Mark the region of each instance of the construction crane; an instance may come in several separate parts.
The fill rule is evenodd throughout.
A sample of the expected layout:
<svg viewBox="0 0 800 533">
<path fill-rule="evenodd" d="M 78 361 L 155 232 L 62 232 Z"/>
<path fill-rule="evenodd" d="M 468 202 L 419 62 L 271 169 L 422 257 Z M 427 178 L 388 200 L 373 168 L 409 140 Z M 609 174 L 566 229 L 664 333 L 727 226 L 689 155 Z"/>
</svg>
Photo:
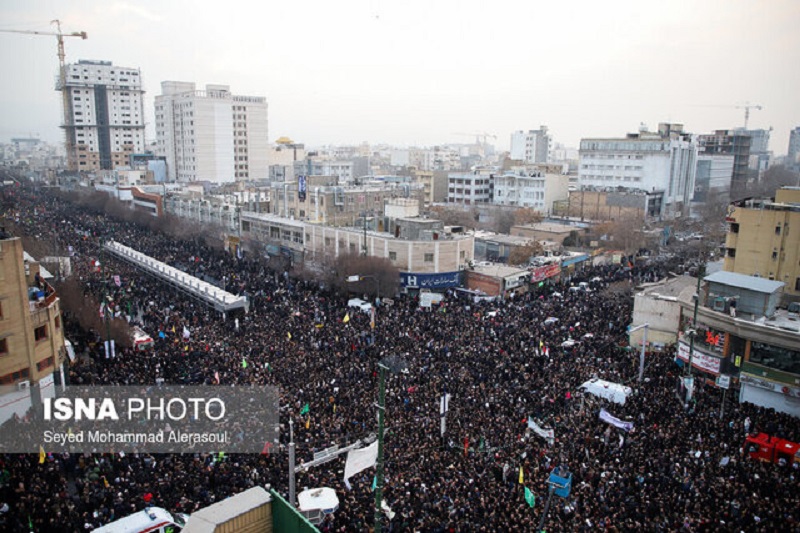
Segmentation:
<svg viewBox="0 0 800 533">
<path fill-rule="evenodd" d="M 475 132 L 471 133 L 455 132 L 454 135 L 475 136 L 475 144 L 477 144 L 485 146 L 487 143 L 487 138 L 492 138 L 496 140 L 497 136 L 489 133 L 483 132 Z M 481 142 L 481 138 L 483 139 Z"/>
<path fill-rule="evenodd" d="M 65 146 L 70 169 L 76 165 L 76 160 L 71 132 L 67 129 L 71 122 L 69 110 L 69 97 L 66 88 L 66 81 L 65 58 L 64 37 L 78 37 L 84 40 L 88 38 L 87 32 L 80 32 L 62 33 L 60 21 L 57 19 L 50 22 L 57 27 L 57 32 L 48 32 L 28 30 L 18 30 L 0 29 L 0 32 L 50 36 L 54 36 L 57 38 L 59 65 L 59 89 L 62 93 L 62 98 L 64 118 L 65 138 Z"/>
<path fill-rule="evenodd" d="M 744 121 L 744 129 L 747 129 L 750 115 L 750 110 L 753 109 L 761 110 L 764 108 L 760 105 L 756 104 L 750 104 L 748 101 L 743 104 L 737 105 L 702 105 L 696 107 L 711 107 L 726 108 L 743 109 L 745 110 Z"/>
</svg>

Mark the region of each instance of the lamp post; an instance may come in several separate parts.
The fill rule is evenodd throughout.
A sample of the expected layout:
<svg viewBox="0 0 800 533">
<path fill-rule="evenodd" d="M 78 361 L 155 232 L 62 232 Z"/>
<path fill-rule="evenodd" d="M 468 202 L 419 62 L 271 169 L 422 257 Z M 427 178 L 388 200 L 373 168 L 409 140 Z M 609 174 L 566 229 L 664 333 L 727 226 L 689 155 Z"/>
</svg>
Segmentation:
<svg viewBox="0 0 800 533">
<path fill-rule="evenodd" d="M 645 353 L 647 342 L 647 335 L 649 327 L 649 322 L 629 329 L 629 334 L 644 328 L 644 332 L 640 357 L 640 361 L 638 379 L 639 383 L 643 380 L 643 376 L 645 363 Z"/>
<path fill-rule="evenodd" d="M 108 287 L 106 275 L 104 252 L 104 242 L 101 237 L 100 246 L 100 253 L 101 275 L 103 279 L 103 289 L 102 304 L 105 308 L 103 318 L 106 328 L 105 355 L 108 360 L 112 355 L 112 351 L 110 329 L 110 318 L 107 314 L 111 311 L 107 304 L 108 298 Z"/>
<path fill-rule="evenodd" d="M 694 307 L 692 323 L 692 329 L 688 331 L 690 338 L 690 345 L 687 365 L 684 373 L 686 377 L 691 377 L 692 371 L 692 363 L 695 339 L 697 328 L 697 320 L 700 297 L 700 291 L 701 281 L 704 271 L 704 266 L 701 265 L 698 270 L 697 286 L 695 295 L 694 296 Z"/>
<path fill-rule="evenodd" d="M 374 515 L 374 533 L 380 533 L 382 528 L 381 509 L 382 497 L 384 482 L 384 426 L 385 404 L 385 382 L 387 370 L 394 373 L 399 372 L 406 368 L 406 363 L 400 357 L 390 356 L 379 362 L 380 381 L 379 388 L 378 419 L 378 454 L 376 468 L 375 506 Z"/>
</svg>

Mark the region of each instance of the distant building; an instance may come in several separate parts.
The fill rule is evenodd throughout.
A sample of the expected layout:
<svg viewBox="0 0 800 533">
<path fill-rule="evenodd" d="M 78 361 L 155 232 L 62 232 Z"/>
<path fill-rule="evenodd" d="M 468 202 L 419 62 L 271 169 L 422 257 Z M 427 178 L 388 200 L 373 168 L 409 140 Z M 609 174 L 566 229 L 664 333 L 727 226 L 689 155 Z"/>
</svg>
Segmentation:
<svg viewBox="0 0 800 533">
<path fill-rule="evenodd" d="M 553 144 L 552 138 L 548 132 L 547 126 L 540 126 L 539 130 L 515 131 L 511 136 L 511 140 L 510 159 L 521 161 L 525 164 L 542 163 L 546 163 L 550 161 Z"/>
<path fill-rule="evenodd" d="M 207 181 L 214 183 L 254 180 L 266 180 L 269 174 L 268 163 L 269 146 L 268 139 L 267 104 L 265 97 L 232 95 L 228 85 L 207 85 L 205 90 L 197 90 L 193 82 L 166 81 L 161 84 L 162 94 L 155 97 L 156 152 L 160 155 L 166 156 L 169 180 L 183 182 Z"/>
<path fill-rule="evenodd" d="M 448 187 L 447 202 L 452 203 L 466 205 L 472 205 L 492 202 L 492 185 L 496 169 L 490 168 L 483 168 L 464 173 L 450 173 L 448 176 Z"/>
<path fill-rule="evenodd" d="M 690 135 L 683 133 L 683 125 L 661 123 L 658 132 L 650 132 L 643 126 L 638 133 L 632 133 L 623 138 L 602 138 L 582 139 L 580 145 L 579 182 L 582 187 L 604 188 L 608 190 L 632 189 L 662 194 L 661 211 L 657 216 L 674 216 L 688 211 L 689 203 L 693 197 L 698 147 Z"/>
<path fill-rule="evenodd" d="M 760 173 L 766 170 L 769 166 L 772 155 L 769 149 L 769 142 L 771 129 L 751 129 L 737 128 L 736 131 L 741 133 L 750 137 L 750 156 L 748 162 L 748 167 L 752 170 Z"/>
<path fill-rule="evenodd" d="M 662 351 L 666 346 L 673 345 L 677 342 L 681 316 L 681 309 L 678 299 L 679 294 L 688 287 L 696 287 L 696 278 L 688 276 L 679 277 L 648 284 L 635 294 L 631 328 L 648 323 L 647 334 L 648 351 Z M 645 330 L 641 328 L 629 334 L 629 345 L 638 350 L 644 340 Z"/>
<path fill-rule="evenodd" d="M 499 205 L 504 205 L 530 208 L 549 216 L 553 209 L 553 202 L 567 199 L 569 192 L 569 176 L 565 174 L 548 173 L 540 170 L 517 169 L 516 171 L 506 171 L 494 177 L 494 187 L 493 202 Z"/>
<path fill-rule="evenodd" d="M 698 155 L 693 202 L 705 202 L 711 200 L 726 202 L 730 201 L 731 183 L 734 166 L 734 156 L 730 154 L 717 154 L 700 152 Z"/>
<path fill-rule="evenodd" d="M 733 157 L 733 166 L 729 189 L 734 200 L 746 190 L 747 182 L 749 175 L 749 167 L 750 149 L 752 138 L 741 130 L 718 130 L 711 134 L 703 134 L 698 136 L 698 143 L 700 151 L 704 156 L 725 155 Z"/>
<path fill-rule="evenodd" d="M 726 250 L 724 268 L 728 272 L 757 276 L 785 283 L 785 291 L 792 299 L 800 300 L 800 231 L 790 228 L 800 228 L 800 187 L 785 187 L 776 191 L 775 200 L 767 199 L 751 199 L 740 201 L 734 205 L 726 218 L 729 227 L 725 245 Z"/>
<path fill-rule="evenodd" d="M 66 65 L 65 86 L 56 89 L 66 91 L 66 98 L 69 103 L 69 113 L 66 124 L 62 126 L 66 129 L 68 152 L 68 166 L 70 170 L 85 171 L 108 170 L 127 165 L 131 154 L 144 151 L 144 137 L 145 129 L 143 96 L 144 92 L 139 69 L 115 66 L 109 61 L 96 61 L 82 60 L 75 64 Z"/>
<path fill-rule="evenodd" d="M 790 169 L 796 172 L 800 172 L 800 126 L 799 126 L 791 130 L 789 139 L 787 163 Z"/>
</svg>

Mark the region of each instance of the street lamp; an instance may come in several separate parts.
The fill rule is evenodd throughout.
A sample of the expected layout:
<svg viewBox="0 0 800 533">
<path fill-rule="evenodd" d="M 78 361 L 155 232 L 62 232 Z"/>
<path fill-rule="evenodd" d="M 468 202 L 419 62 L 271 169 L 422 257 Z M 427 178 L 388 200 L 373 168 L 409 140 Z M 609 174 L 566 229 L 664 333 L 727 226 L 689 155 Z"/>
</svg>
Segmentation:
<svg viewBox="0 0 800 533">
<path fill-rule="evenodd" d="M 640 357 L 640 364 L 639 368 L 638 381 L 641 382 L 643 378 L 645 359 L 645 351 L 647 343 L 647 335 L 649 327 L 649 322 L 641 325 L 629 329 L 628 333 L 632 333 L 640 329 L 644 329 L 644 333 L 642 343 L 642 347 Z"/>
<path fill-rule="evenodd" d="M 374 533 L 380 533 L 382 525 L 381 512 L 381 508 L 384 479 L 384 425 L 385 403 L 385 380 L 387 371 L 394 373 L 400 372 L 407 368 L 407 363 L 399 357 L 395 356 L 389 356 L 379 362 L 380 378 L 378 412 L 378 451 L 376 475 L 375 501 L 374 520 Z"/>
</svg>

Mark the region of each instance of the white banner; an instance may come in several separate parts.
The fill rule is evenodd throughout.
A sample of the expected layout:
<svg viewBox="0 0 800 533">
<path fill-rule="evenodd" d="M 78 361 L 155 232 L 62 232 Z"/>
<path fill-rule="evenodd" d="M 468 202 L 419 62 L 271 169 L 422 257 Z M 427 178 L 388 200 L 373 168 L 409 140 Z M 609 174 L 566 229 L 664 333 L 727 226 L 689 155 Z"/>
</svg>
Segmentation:
<svg viewBox="0 0 800 533">
<path fill-rule="evenodd" d="M 530 417 L 528 419 L 528 428 L 530 429 L 539 436 L 547 440 L 549 445 L 553 446 L 554 442 L 554 429 L 545 429 L 541 427 Z"/>
<path fill-rule="evenodd" d="M 692 359 L 692 366 L 710 373 L 719 374 L 721 361 L 719 358 L 709 355 L 707 355 L 699 351 L 695 347 Z M 686 362 L 688 362 L 690 349 L 689 345 L 679 341 L 677 357 Z"/>
<path fill-rule="evenodd" d="M 375 466 L 377 461 L 378 449 L 378 442 L 377 440 L 370 445 L 366 447 L 358 449 L 350 450 L 347 457 L 344 473 L 344 482 L 349 485 L 349 478 L 368 468 Z"/>
<path fill-rule="evenodd" d="M 599 416 L 600 420 L 601 420 L 625 431 L 631 431 L 635 425 L 631 422 L 623 421 L 617 418 L 604 409 L 601 409 Z"/>
</svg>

